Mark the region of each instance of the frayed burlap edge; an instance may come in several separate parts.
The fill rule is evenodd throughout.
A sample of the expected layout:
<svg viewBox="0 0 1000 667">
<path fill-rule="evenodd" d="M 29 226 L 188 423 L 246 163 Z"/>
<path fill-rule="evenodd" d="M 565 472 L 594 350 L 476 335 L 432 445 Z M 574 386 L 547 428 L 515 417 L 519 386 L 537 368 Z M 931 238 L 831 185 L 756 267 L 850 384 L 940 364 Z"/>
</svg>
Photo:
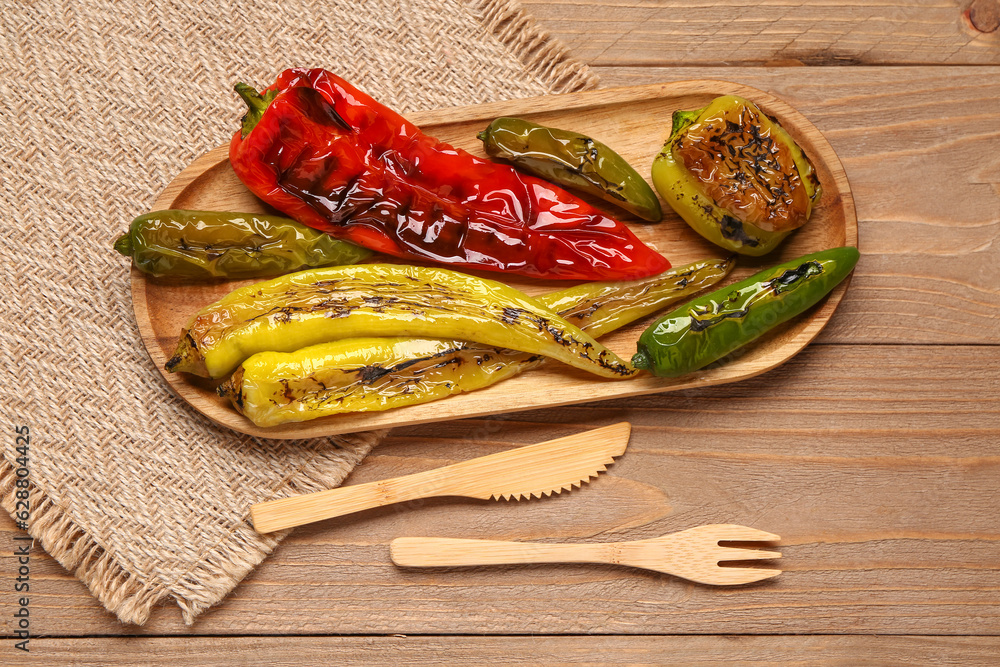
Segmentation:
<svg viewBox="0 0 1000 667">
<path fill-rule="evenodd" d="M 469 6 L 480 15 L 483 25 L 505 46 L 517 55 L 531 75 L 554 93 L 567 93 L 596 88 L 600 78 L 588 67 L 571 56 L 567 48 L 538 25 L 534 18 L 527 14 L 517 1 L 509 0 L 469 0 Z"/>
<path fill-rule="evenodd" d="M 27 532 L 56 560 L 85 584 L 92 593 L 124 622 L 141 623 L 148 619 L 149 609 L 167 593 L 161 584 L 145 583 L 121 567 L 112 554 L 104 549 L 70 518 L 63 508 L 54 503 L 46 493 L 29 480 L 27 488 L 30 513 Z M 16 486 L 16 470 L 5 457 L 0 462 L 0 504 L 14 516 L 17 490 L 25 490 Z"/>
<path fill-rule="evenodd" d="M 40 543 L 44 550 L 81 581 L 102 604 L 123 622 L 141 625 L 146 622 L 154 606 L 166 596 L 172 595 L 181 609 L 184 622 L 190 626 L 199 615 L 219 602 L 272 551 L 290 531 L 262 534 L 256 532 L 247 521 L 248 514 L 226 539 L 222 540 L 205 553 L 196 566 L 171 585 L 158 581 L 148 581 L 124 568 L 114 556 L 70 518 L 69 514 L 28 478 L 27 487 L 17 487 L 16 468 L 4 457 L 0 457 L 0 504 L 14 517 L 18 490 L 27 490 L 30 509 L 27 533 Z M 352 448 L 340 448 L 332 439 L 329 448 L 318 452 L 312 459 L 274 489 L 269 497 L 311 492 L 336 487 L 388 432 L 383 430 L 343 436 L 337 440 L 350 442 Z"/>
</svg>

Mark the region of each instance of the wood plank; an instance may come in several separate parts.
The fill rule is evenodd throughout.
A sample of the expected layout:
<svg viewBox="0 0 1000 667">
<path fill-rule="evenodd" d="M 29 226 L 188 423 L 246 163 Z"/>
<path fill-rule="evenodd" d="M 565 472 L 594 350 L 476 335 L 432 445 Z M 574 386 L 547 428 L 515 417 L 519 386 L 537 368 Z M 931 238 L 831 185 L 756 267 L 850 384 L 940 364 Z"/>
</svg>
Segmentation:
<svg viewBox="0 0 1000 667">
<path fill-rule="evenodd" d="M 176 607 L 160 608 L 144 628 L 124 627 L 102 610 L 78 582 L 35 548 L 32 557 L 32 631 L 43 635 L 132 634 L 515 633 L 793 633 L 1000 634 L 1000 559 L 996 481 L 1000 473 L 1000 394 L 995 369 L 1000 367 L 1000 346 L 864 346 L 814 345 L 780 369 L 746 382 L 642 399 L 416 427 L 397 431 L 348 480 L 354 484 L 413 472 L 627 418 L 636 426 L 630 449 L 608 472 L 581 490 L 548 499 L 521 503 L 441 499 L 379 509 L 299 529 L 221 605 L 189 629 L 182 624 Z M 650 537 L 700 523 L 735 522 L 781 534 L 784 574 L 768 583 L 726 590 L 700 586 L 653 573 L 608 566 L 568 565 L 428 570 L 397 569 L 388 560 L 388 542 L 398 535 L 601 541 Z M 0 590 L 13 590 L 12 523 L 0 516 Z M 3 614 L 3 634 L 12 630 L 9 614 Z"/>
<path fill-rule="evenodd" d="M 862 256 L 843 302 L 818 340 L 839 343 L 1000 343 L 1000 68 L 946 67 L 880 68 L 615 68 L 598 68 L 603 86 L 623 86 L 698 78 L 717 78 L 755 86 L 786 101 L 812 121 L 826 136 L 844 164 L 855 199 Z"/>
<path fill-rule="evenodd" d="M 602 66 L 628 65 L 671 66 L 759 65 L 768 63 L 824 65 L 1000 64 L 1000 31 L 979 32 L 963 14 L 970 4 L 967 0 L 922 1 L 893 0 L 865 3 L 842 1 L 818 3 L 729 0 L 707 0 L 695 3 L 683 0 L 522 0 L 522 4 L 548 32 L 566 44 L 574 56 L 590 64 Z M 989 31 L 993 23 L 980 20 L 979 29 Z M 982 5 L 995 0 L 981 0 Z"/>
<path fill-rule="evenodd" d="M 801 663 L 813 665 L 925 665 L 942 661 L 969 666 L 994 664 L 1000 645 L 998 637 L 772 636 L 709 635 L 634 637 L 591 636 L 575 637 L 434 637 L 414 636 L 368 637 L 313 637 L 67 638 L 35 639 L 29 644 L 32 653 L 26 656 L 4 644 L 5 665 L 39 664 L 43 659 L 50 664 L 72 664 L 79 667 L 94 666 L 171 665 L 177 667 L 206 667 L 212 665 L 254 665 L 262 667 L 295 667 L 302 664 L 327 664 L 334 654 L 338 665 L 393 664 L 405 656 L 406 665 L 477 664 L 559 665 L 606 664 L 662 664 L 668 655 L 671 663 L 695 665 L 746 665 Z"/>
</svg>

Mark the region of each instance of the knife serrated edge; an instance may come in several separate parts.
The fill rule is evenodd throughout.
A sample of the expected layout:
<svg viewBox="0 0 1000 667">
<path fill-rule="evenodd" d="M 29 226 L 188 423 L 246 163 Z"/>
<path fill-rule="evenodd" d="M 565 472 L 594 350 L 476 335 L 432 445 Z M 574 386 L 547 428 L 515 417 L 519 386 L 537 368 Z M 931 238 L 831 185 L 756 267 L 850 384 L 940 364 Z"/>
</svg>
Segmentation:
<svg viewBox="0 0 1000 667">
<path fill-rule="evenodd" d="M 537 489 L 529 491 L 521 491 L 517 493 L 499 493 L 495 492 L 491 495 L 491 499 L 496 500 L 525 500 L 535 498 L 549 497 L 552 495 L 558 495 L 565 491 L 570 491 L 581 488 L 585 484 L 598 477 L 600 473 L 607 471 L 607 466 L 614 463 L 614 458 L 609 458 L 602 466 L 594 471 L 586 477 L 570 483 L 561 485 L 559 488 L 551 488 Z"/>
<path fill-rule="evenodd" d="M 616 457 L 623 454 L 628 444 L 631 427 L 627 421 L 533 445 L 526 446 L 462 462 L 422 474 L 436 473 L 442 485 L 437 493 L 488 499 L 516 499 L 546 496 L 579 487 L 606 470 Z"/>
</svg>

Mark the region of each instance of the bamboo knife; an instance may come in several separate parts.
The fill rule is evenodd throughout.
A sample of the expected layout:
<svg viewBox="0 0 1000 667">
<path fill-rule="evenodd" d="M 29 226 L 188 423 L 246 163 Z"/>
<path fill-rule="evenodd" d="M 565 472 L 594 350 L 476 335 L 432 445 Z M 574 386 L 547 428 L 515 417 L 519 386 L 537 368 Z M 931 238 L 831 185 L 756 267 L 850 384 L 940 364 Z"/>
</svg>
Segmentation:
<svg viewBox="0 0 1000 667">
<path fill-rule="evenodd" d="M 627 421 L 537 444 L 522 447 L 415 474 L 259 503 L 252 506 L 250 512 L 255 529 L 263 534 L 384 505 L 439 496 L 461 496 L 482 499 L 516 499 L 545 496 L 578 487 L 605 470 L 627 447 L 631 427 Z"/>
</svg>

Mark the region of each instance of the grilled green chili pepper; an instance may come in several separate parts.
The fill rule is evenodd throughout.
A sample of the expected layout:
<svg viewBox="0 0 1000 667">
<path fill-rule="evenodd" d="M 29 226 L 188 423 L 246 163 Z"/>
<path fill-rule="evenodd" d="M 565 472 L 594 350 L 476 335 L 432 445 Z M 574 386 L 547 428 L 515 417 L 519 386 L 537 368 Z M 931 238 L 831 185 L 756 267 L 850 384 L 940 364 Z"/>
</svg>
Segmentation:
<svg viewBox="0 0 1000 667">
<path fill-rule="evenodd" d="M 266 351 L 291 351 L 324 342 L 363 336 L 398 336 L 458 338 L 547 356 L 607 378 L 628 378 L 637 373 L 630 365 L 582 331 L 515 288 L 493 281 L 438 268 L 380 264 L 310 269 L 238 289 L 200 311 L 182 332 L 176 352 L 166 365 L 168 372 L 182 371 L 213 378 L 221 377 L 254 353 Z"/>
<path fill-rule="evenodd" d="M 713 243 L 741 254 L 759 256 L 771 251 L 793 230 L 805 224 L 822 192 L 813 167 L 801 149 L 783 128 L 751 102 L 735 96 L 722 96 L 698 111 L 674 111 L 671 136 L 653 162 L 652 177 L 656 189 L 664 199 L 694 230 Z"/>
<path fill-rule="evenodd" d="M 123 255 L 132 257 L 136 267 L 147 274 L 190 279 L 240 279 L 275 276 L 310 267 L 356 263 L 370 256 L 371 251 L 312 229 L 288 218 L 261 214 L 181 210 L 162 210 L 139 216 L 132 222 L 128 231 L 116 240 L 113 248 Z"/>
<path fill-rule="evenodd" d="M 632 364 L 662 377 L 675 377 L 704 367 L 758 338 L 769 330 L 801 313 L 816 303 L 844 279 L 856 265 L 859 255 L 856 247 L 842 247 L 807 255 L 760 272 L 743 281 L 708 294 L 678 308 L 652 324 L 640 337 L 637 352 L 632 359 Z"/>
<path fill-rule="evenodd" d="M 602 143 L 586 136 L 569 131 L 546 127 L 516 118 L 503 117 L 495 120 L 477 137 L 481 140 L 488 155 L 507 160 L 528 172 L 558 184 L 595 195 L 632 213 L 645 220 L 657 222 L 662 219 L 661 207 L 656 195 L 644 179 L 617 153 Z"/>
<path fill-rule="evenodd" d="M 428 402 L 451 395 L 486 387 L 538 365 L 544 358 L 538 355 L 455 340 L 384 338 L 355 338 L 307 347 L 290 353 L 264 352 L 249 357 L 217 391 L 230 399 L 236 409 L 260 427 L 350 412 L 378 411 Z M 597 338 L 720 281 L 735 263 L 731 260 L 703 260 L 648 279 L 619 283 L 589 283 L 538 297 L 538 302 Z"/>
</svg>

